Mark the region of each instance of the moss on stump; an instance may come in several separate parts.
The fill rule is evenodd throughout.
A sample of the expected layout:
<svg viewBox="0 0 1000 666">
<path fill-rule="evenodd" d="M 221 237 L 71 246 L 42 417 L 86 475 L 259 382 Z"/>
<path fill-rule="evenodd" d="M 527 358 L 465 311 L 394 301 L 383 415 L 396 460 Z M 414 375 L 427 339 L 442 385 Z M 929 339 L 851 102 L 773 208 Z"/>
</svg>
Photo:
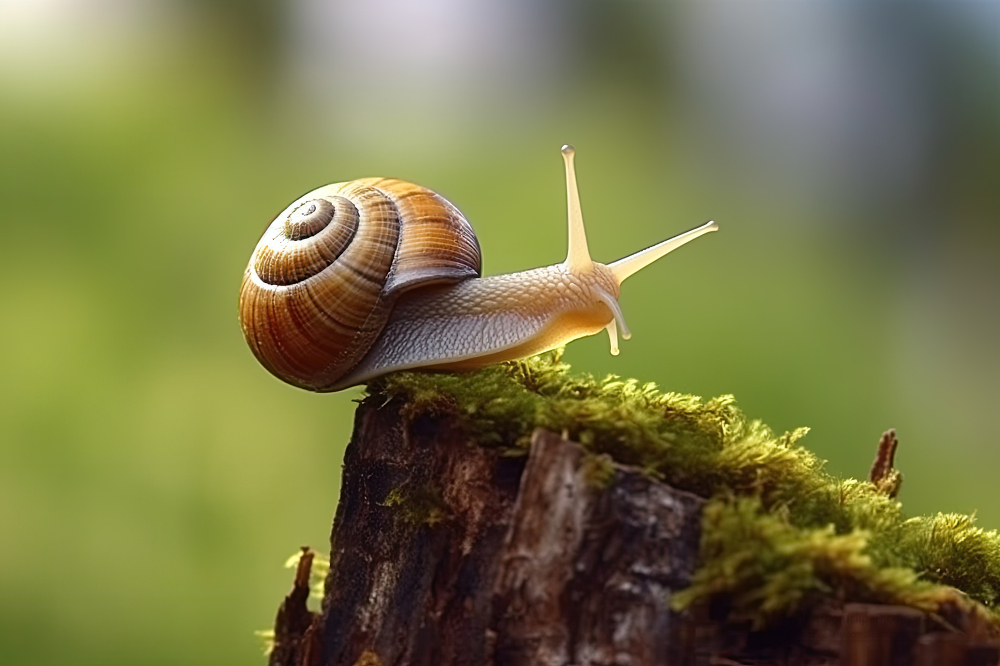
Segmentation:
<svg viewBox="0 0 1000 666">
<path fill-rule="evenodd" d="M 972 516 L 952 514 L 908 518 L 895 498 L 902 476 L 891 466 L 896 444 L 894 433 L 886 432 L 870 480 L 836 479 L 823 472 L 821 461 L 798 443 L 808 429 L 778 434 L 759 421 L 746 418 L 729 395 L 710 399 L 659 391 L 655 385 L 611 377 L 602 380 L 571 375 L 558 352 L 465 374 L 397 373 L 371 383 L 364 406 L 396 404 L 402 420 L 413 433 L 447 423 L 447 438 L 475 448 L 484 468 L 507 459 L 520 471 L 540 428 L 583 446 L 574 465 L 593 498 L 604 497 L 626 469 L 699 500 L 700 540 L 693 570 L 669 594 L 670 613 L 710 620 L 723 634 L 734 628 L 761 636 L 795 625 L 797 633 L 820 626 L 834 615 L 841 632 L 882 624 L 928 643 L 924 653 L 953 649 L 946 635 L 925 639 L 926 621 L 989 643 L 1000 636 L 1000 534 L 975 527 Z M 449 480 L 406 476 L 404 482 L 387 488 L 378 505 L 422 540 L 450 529 Z M 499 522 L 492 526 L 490 549 L 510 544 L 517 527 L 508 526 L 506 540 L 498 540 Z M 501 491 L 508 521 L 516 502 L 508 487 Z M 345 503 L 359 501 L 343 494 L 335 526 L 348 519 Z M 495 618 L 479 628 L 495 638 L 502 621 Z M 326 605 L 331 603 L 331 586 L 336 577 L 332 570 L 326 581 Z M 902 610 L 880 615 L 870 604 L 891 606 Z M 345 462 L 345 485 L 351 456 Z"/>
</svg>

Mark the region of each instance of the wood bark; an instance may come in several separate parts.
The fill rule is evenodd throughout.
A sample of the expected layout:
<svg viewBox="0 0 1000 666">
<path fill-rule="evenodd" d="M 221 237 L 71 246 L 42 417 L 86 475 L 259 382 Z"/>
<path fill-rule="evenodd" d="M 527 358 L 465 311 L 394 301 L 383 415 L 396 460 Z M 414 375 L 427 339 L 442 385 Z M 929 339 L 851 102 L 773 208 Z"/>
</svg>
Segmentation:
<svg viewBox="0 0 1000 666">
<path fill-rule="evenodd" d="M 544 430 L 534 432 L 528 456 L 509 456 L 501 449 L 476 445 L 454 417 L 409 416 L 405 403 L 372 398 L 361 403 L 345 458 L 340 499 L 332 530 L 330 568 L 320 613 L 307 611 L 309 553 L 301 559 L 293 590 L 279 609 L 270 666 L 524 666 L 783 665 L 998 664 L 997 645 L 977 642 L 973 633 L 947 623 L 948 632 L 917 611 L 896 607 L 831 604 L 762 633 L 720 622 L 710 607 L 680 614 L 670 609 L 671 592 L 687 587 L 697 563 L 702 498 L 666 485 L 635 469 L 593 458 L 583 447 Z"/>
</svg>

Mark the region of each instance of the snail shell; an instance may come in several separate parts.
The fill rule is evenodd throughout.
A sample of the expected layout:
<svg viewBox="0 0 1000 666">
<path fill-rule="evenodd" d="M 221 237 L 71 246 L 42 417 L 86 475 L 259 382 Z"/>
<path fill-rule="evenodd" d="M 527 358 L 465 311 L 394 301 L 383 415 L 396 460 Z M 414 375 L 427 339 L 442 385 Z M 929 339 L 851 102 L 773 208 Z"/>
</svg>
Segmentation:
<svg viewBox="0 0 1000 666">
<path fill-rule="evenodd" d="M 292 385 L 318 391 L 327 390 L 360 361 L 382 330 L 397 299 L 405 291 L 424 285 L 455 282 L 481 275 L 481 253 L 473 228 L 453 204 L 426 188 L 396 179 L 367 178 L 324 186 L 296 200 L 272 222 L 257 245 L 243 277 L 238 311 L 244 335 L 256 358 L 273 374 Z"/>
</svg>

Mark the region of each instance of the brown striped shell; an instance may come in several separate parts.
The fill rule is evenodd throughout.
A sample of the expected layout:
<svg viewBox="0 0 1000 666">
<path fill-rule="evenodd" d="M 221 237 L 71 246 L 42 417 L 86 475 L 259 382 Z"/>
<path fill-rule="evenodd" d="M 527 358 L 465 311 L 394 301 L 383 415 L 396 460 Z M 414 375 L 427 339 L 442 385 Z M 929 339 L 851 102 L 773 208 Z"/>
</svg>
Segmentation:
<svg viewBox="0 0 1000 666">
<path fill-rule="evenodd" d="M 244 275 L 239 302 L 239 315 L 244 335 L 255 356 L 271 373 L 291 384 L 316 391 L 328 390 L 363 358 L 384 326 L 396 299 L 407 289 L 434 283 L 454 282 L 481 275 L 481 256 L 478 242 L 468 221 L 451 203 L 426 188 L 395 179 L 369 178 L 324 186 L 298 199 L 271 223 L 256 247 Z"/>
</svg>

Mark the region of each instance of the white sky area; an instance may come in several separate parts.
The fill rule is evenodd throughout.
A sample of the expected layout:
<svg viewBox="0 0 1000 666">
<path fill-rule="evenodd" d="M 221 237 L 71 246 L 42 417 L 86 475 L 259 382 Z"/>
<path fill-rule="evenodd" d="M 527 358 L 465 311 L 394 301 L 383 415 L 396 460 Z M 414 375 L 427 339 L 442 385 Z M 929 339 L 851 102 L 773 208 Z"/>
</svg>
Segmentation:
<svg viewBox="0 0 1000 666">
<path fill-rule="evenodd" d="M 913 60 L 921 55 L 920 35 L 893 27 L 892 2 L 874 3 L 787 0 L 703 1 L 674 4 L 668 22 L 663 12 L 649 11 L 651 20 L 664 20 L 663 38 L 677 68 L 674 81 L 649 81 L 650 87 L 681 84 L 676 97 L 692 111 L 692 126 L 702 126 L 720 156 L 742 169 L 743 160 L 769 168 L 786 187 L 808 198 L 824 195 L 808 188 L 825 187 L 831 192 L 898 191 L 902 197 L 921 180 L 920 165 L 927 163 L 935 101 Z M 427 142 L 427 131 L 444 140 L 502 114 L 507 121 L 538 116 L 571 69 L 571 54 L 584 46 L 571 43 L 572 2 L 538 3 L 531 0 L 289 0 L 280 101 L 316 110 L 315 123 L 328 126 L 334 139 L 369 131 L 395 134 L 403 151 L 407 141 Z M 9 90 L 73 90 L 142 62 L 141 56 L 155 50 L 169 58 L 171 49 L 184 50 L 183 29 L 197 18 L 198 5 L 165 0 L 0 0 L 0 82 Z M 1000 1 L 950 4 L 972 39 L 977 35 L 1000 57 Z M 882 17 L 873 30 L 871 16 Z"/>
<path fill-rule="evenodd" d="M 418 85 L 412 75 L 430 76 L 432 80 L 464 79 L 477 71 L 487 74 L 526 73 L 539 54 L 545 36 L 539 28 L 542 11 L 532 2 L 485 0 L 367 0 L 360 2 L 330 2 L 326 0 L 298 0 L 294 6 L 293 37 L 291 47 L 308 67 L 313 66 L 325 70 L 331 66 L 351 65 L 388 75 L 402 85 Z"/>
<path fill-rule="evenodd" d="M 113 67 L 123 56 L 142 48 L 143 41 L 161 30 L 169 14 L 169 5 L 158 0 L 0 0 L 0 73 L 25 83 L 44 85 L 46 81 L 58 81 L 79 75 L 97 65 Z"/>
<path fill-rule="evenodd" d="M 460 136 L 463 128 L 475 126 L 484 117 L 495 117 L 499 112 L 531 116 L 540 110 L 556 75 L 555 64 L 564 48 L 563 38 L 542 4 L 524 0 L 370 0 L 351 2 L 330 2 L 323 0 L 297 0 L 294 5 L 288 46 L 294 87 L 316 103 L 334 104 L 339 116 L 334 122 L 352 127 L 352 133 L 378 131 L 404 150 L 406 142 L 425 141 L 427 132 L 437 135 L 436 142 Z"/>
<path fill-rule="evenodd" d="M 181 36 L 185 17 L 172 3 L 155 0 L 0 0 L 0 96 L 57 113 L 61 101 L 99 100 L 101 95 L 128 79 L 146 76 L 151 59 L 169 60 L 178 49 L 184 48 Z"/>
<path fill-rule="evenodd" d="M 676 44 L 684 104 L 693 107 L 695 122 L 704 126 L 721 155 L 736 156 L 738 170 L 753 162 L 757 175 L 767 177 L 762 168 L 781 178 L 783 190 L 799 193 L 807 199 L 847 192 L 874 194 L 916 187 L 933 132 L 933 101 L 920 67 L 923 45 L 904 29 L 885 37 L 889 25 L 870 26 L 870 17 L 850 5 L 828 2 L 756 2 L 744 4 L 711 0 L 690 5 L 683 30 Z"/>
<path fill-rule="evenodd" d="M 463 124 L 475 126 L 479 113 L 502 113 L 518 108 L 530 116 L 554 74 L 553 66 L 564 50 L 564 37 L 543 6 L 527 0 L 375 0 L 336 2 L 325 0 L 291 0 L 287 6 L 285 46 L 278 69 L 285 72 L 280 99 L 315 107 L 330 127 L 351 127 L 351 136 L 364 131 L 398 132 L 400 142 L 408 140 L 414 127 L 429 131 L 437 126 L 441 138 L 454 134 Z M 0 82 L 7 91 L 57 93 L 83 89 L 91 82 L 142 67 L 143 58 L 153 53 L 169 58 L 171 49 L 186 49 L 183 33 L 203 8 L 167 0 L 0 0 Z"/>
</svg>

